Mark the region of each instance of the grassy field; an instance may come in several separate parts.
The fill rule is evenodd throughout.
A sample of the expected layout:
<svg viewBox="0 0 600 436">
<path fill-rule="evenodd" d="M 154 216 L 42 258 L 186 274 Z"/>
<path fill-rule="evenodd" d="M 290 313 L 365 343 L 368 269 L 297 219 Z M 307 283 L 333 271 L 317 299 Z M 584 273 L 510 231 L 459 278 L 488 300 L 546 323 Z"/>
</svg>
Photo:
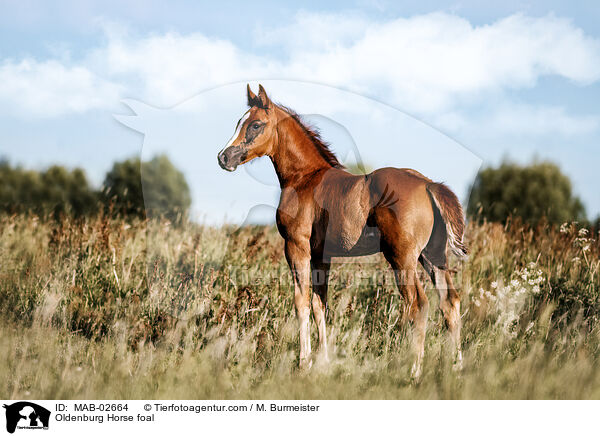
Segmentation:
<svg viewBox="0 0 600 436">
<path fill-rule="evenodd" d="M 446 334 L 437 307 L 438 295 L 426 279 L 431 305 L 423 376 L 417 383 L 410 378 L 411 357 L 408 328 L 401 320 L 402 302 L 381 255 L 337 265 L 332 269 L 328 317 L 331 365 L 325 367 L 317 362 L 309 372 L 298 371 L 298 343 L 290 277 L 283 254 L 283 243 L 274 227 L 225 228 L 205 228 L 190 224 L 177 227 L 165 222 L 131 222 L 98 218 L 57 222 L 24 216 L 0 217 L 0 396 L 4 398 L 61 399 L 87 398 L 122 399 L 155 398 L 204 399 L 459 399 L 600 398 L 600 293 L 599 280 L 600 246 L 596 237 L 575 224 L 531 229 L 515 224 L 504 227 L 497 224 L 469 225 L 467 236 L 471 251 L 468 261 L 453 265 L 462 297 L 464 370 L 454 372 Z M 313 344 L 316 344 L 316 327 L 312 324 Z"/>
</svg>

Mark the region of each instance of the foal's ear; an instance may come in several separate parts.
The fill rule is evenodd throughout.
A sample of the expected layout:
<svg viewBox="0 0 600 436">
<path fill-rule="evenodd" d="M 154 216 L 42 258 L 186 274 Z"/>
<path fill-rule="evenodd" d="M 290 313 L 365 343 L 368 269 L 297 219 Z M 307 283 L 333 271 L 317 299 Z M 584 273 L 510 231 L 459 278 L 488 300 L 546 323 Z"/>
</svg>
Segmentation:
<svg viewBox="0 0 600 436">
<path fill-rule="evenodd" d="M 260 98 L 256 96 L 252 91 L 249 84 L 247 86 L 247 103 L 249 107 L 260 106 L 261 104 Z"/>
<path fill-rule="evenodd" d="M 271 106 L 271 101 L 267 95 L 265 90 L 261 84 L 259 84 L 259 91 L 258 98 L 260 101 L 260 106 L 265 109 L 266 109 Z"/>
</svg>

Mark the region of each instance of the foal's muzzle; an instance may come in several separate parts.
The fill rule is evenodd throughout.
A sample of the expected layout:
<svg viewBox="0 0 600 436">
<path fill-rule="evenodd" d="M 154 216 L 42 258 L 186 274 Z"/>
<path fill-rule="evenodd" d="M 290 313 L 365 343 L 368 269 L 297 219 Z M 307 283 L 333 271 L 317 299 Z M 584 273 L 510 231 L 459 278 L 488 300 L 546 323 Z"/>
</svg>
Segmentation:
<svg viewBox="0 0 600 436">
<path fill-rule="evenodd" d="M 247 156 L 247 150 L 240 146 L 230 146 L 225 149 L 219 153 L 217 157 L 219 165 L 224 169 L 228 171 L 234 171 L 237 167 Z"/>
</svg>

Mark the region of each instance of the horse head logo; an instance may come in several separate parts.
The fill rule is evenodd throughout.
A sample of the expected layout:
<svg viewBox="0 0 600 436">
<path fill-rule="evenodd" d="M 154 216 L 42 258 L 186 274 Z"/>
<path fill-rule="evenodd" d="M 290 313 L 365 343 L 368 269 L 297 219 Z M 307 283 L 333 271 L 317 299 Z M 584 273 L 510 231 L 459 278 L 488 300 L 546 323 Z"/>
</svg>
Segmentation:
<svg viewBox="0 0 600 436">
<path fill-rule="evenodd" d="M 43 407 L 31 402 L 21 401 L 23 402 L 17 402 L 10 405 L 2 405 L 6 410 L 6 428 L 9 433 L 14 433 L 17 427 L 22 428 L 34 429 L 39 428 L 47 429 L 49 426 L 50 411 Z"/>
</svg>

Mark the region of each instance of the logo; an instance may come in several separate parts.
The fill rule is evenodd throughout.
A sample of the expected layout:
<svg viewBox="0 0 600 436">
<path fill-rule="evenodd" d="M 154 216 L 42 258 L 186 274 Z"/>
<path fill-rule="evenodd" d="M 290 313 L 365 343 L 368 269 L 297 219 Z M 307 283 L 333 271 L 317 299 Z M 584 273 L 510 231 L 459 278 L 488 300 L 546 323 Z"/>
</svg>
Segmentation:
<svg viewBox="0 0 600 436">
<path fill-rule="evenodd" d="M 14 433 L 16 429 L 48 429 L 50 416 L 51 412 L 45 408 L 34 403 L 22 401 L 14 403 L 11 405 L 2 405 L 6 410 L 6 428 L 9 433 Z"/>
</svg>

